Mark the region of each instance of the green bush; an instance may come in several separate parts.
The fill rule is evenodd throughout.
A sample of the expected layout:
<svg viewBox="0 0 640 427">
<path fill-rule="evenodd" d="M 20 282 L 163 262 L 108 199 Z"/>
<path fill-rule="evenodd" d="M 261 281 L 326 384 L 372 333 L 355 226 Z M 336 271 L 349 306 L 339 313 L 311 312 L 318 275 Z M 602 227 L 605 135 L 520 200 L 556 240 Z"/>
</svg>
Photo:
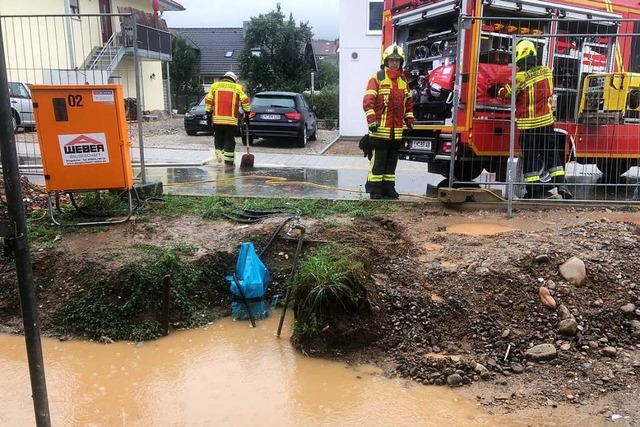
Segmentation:
<svg viewBox="0 0 640 427">
<path fill-rule="evenodd" d="M 304 95 L 308 104 L 316 107 L 316 114 L 319 119 L 337 119 L 339 112 L 339 94 L 337 85 L 329 85 L 320 91 L 316 91 L 313 95 L 306 93 Z"/>
</svg>

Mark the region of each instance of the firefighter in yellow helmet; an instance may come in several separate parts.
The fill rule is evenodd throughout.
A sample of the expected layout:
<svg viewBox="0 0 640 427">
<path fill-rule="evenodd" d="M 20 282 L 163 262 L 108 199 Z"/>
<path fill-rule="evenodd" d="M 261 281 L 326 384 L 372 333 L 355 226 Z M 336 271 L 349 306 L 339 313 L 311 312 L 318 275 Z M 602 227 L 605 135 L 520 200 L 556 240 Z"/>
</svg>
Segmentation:
<svg viewBox="0 0 640 427">
<path fill-rule="evenodd" d="M 204 161 L 203 164 L 211 163 L 216 161 L 224 161 L 225 166 L 234 166 L 235 154 L 235 134 L 237 130 L 239 115 L 239 107 L 243 109 L 247 118 L 251 110 L 250 105 L 250 100 L 246 95 L 241 85 L 237 83 L 238 78 L 234 72 L 230 71 L 225 73 L 221 80 L 212 84 L 208 93 L 205 98 L 205 110 L 208 121 L 212 122 L 215 134 L 214 139 L 215 150 L 212 157 Z"/>
<path fill-rule="evenodd" d="M 523 156 L 523 163 L 524 179 L 527 191 L 526 198 L 543 198 L 553 185 L 545 185 L 541 183 L 541 172 L 546 171 L 557 186 L 558 194 L 567 200 L 573 197 L 565 184 L 564 157 L 564 147 L 560 147 L 557 135 L 554 131 L 554 119 L 552 110 L 553 80 L 551 69 L 545 65 L 541 64 L 535 44 L 529 40 L 522 40 L 516 44 L 515 50 L 517 71 L 515 89 L 508 84 L 501 88 L 493 87 L 489 89 L 491 94 L 508 100 L 515 91 L 516 101 L 516 115 L 520 146 Z"/>
<path fill-rule="evenodd" d="M 370 148 L 370 162 L 367 180 L 365 188 L 371 199 L 398 199 L 399 195 L 395 188 L 395 173 L 398 161 L 398 151 L 402 144 L 402 138 L 405 125 L 410 131 L 413 127 L 414 119 L 412 104 L 412 97 L 407 81 L 404 77 L 402 68 L 405 57 L 403 49 L 395 43 L 384 49 L 382 56 L 382 69 L 373 75 L 368 81 L 363 100 L 363 106 L 368 126 L 368 133 Z"/>
</svg>

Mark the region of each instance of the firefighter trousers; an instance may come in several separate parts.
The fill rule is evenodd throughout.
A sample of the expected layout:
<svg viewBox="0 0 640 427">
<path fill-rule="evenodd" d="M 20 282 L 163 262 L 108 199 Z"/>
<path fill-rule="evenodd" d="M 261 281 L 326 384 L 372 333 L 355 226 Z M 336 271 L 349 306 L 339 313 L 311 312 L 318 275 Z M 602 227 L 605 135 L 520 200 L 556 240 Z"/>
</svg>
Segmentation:
<svg viewBox="0 0 640 427">
<path fill-rule="evenodd" d="M 372 149 L 368 174 L 365 189 L 367 193 L 374 194 L 390 195 L 395 193 L 395 173 L 398 162 L 398 150 L 400 146 L 400 141 L 392 141 L 375 138 L 370 138 L 370 142 Z"/>
<path fill-rule="evenodd" d="M 234 165 L 235 148 L 235 134 L 238 126 L 226 125 L 214 125 L 215 134 L 214 141 L 215 149 L 217 153 L 222 152 L 225 165 L 232 166 Z"/>
<path fill-rule="evenodd" d="M 520 145 L 523 156 L 523 170 L 525 183 L 540 182 L 541 176 L 548 172 L 550 178 L 564 176 L 564 147 L 560 147 L 559 141 L 552 125 L 544 127 L 522 130 L 520 132 Z"/>
</svg>

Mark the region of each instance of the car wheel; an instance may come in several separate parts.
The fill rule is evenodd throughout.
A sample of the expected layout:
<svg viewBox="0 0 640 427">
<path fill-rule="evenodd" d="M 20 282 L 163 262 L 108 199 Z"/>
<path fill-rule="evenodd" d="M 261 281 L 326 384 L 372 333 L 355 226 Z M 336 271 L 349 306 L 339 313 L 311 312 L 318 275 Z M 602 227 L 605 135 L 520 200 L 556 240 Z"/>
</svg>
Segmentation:
<svg viewBox="0 0 640 427">
<path fill-rule="evenodd" d="M 186 134 L 190 136 L 194 136 L 197 135 L 197 131 L 193 130 L 186 130 Z"/>
<path fill-rule="evenodd" d="M 309 137 L 309 140 L 314 141 L 318 140 L 317 139 L 318 129 L 318 124 L 317 119 L 314 124 L 313 131 Z"/>
<path fill-rule="evenodd" d="M 298 142 L 298 146 L 302 148 L 306 147 L 308 139 L 306 124 L 304 124 L 303 128 L 302 133 L 299 137 Z"/>
</svg>

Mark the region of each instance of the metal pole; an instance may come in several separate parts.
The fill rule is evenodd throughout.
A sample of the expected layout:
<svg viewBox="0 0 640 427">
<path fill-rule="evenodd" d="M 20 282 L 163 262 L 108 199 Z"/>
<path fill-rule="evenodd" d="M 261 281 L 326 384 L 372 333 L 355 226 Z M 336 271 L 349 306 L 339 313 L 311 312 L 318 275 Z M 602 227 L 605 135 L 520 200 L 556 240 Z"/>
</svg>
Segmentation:
<svg viewBox="0 0 640 427">
<path fill-rule="evenodd" d="M 161 325 L 163 336 L 167 336 L 169 332 L 169 321 L 170 303 L 171 275 L 167 275 L 163 277 L 162 284 L 162 292 L 163 296 L 162 305 L 162 316 Z"/>
<path fill-rule="evenodd" d="M 37 312 L 37 306 L 33 278 L 33 274 L 28 243 L 28 239 L 17 158 L 16 146 L 11 117 L 8 86 L 7 69 L 5 59 L 2 27 L 0 22 L 0 155 L 6 194 L 8 215 L 10 219 L 7 232 L 4 237 L 6 243 L 13 251 L 15 261 L 24 329 L 27 354 L 36 421 L 37 427 L 47 427 L 51 426 L 47 394 L 44 366 Z"/>
<path fill-rule="evenodd" d="M 293 285 L 298 262 L 299 258 L 302 248 L 304 237 L 306 232 L 306 228 L 299 224 L 294 224 L 291 228 L 296 228 L 300 230 L 299 238 L 298 243 L 294 257 L 291 273 L 289 278 L 288 285 L 286 291 L 284 303 L 277 330 L 276 336 L 279 338 L 281 334 L 282 329 L 284 320 L 288 306 L 291 294 L 291 289 Z"/>
<path fill-rule="evenodd" d="M 171 87 L 170 68 L 170 64 L 168 60 L 166 63 L 167 85 L 167 90 L 168 108 L 168 112 L 170 117 L 173 117 L 172 100 Z"/>
<path fill-rule="evenodd" d="M 142 98 L 140 70 L 140 63 L 138 55 L 138 40 L 137 23 L 132 13 L 130 17 L 130 24 L 133 30 L 134 69 L 135 79 L 136 85 L 137 113 L 138 135 L 141 175 L 142 184 L 146 184 L 146 176 L 143 139 L 142 116 L 142 106 L 141 104 Z"/>
<path fill-rule="evenodd" d="M 514 163 L 515 159 L 515 148 L 516 118 L 516 83 L 516 57 L 515 46 L 519 40 L 515 37 L 511 37 L 511 42 L 511 76 L 512 94 L 510 100 L 511 115 L 510 118 L 510 134 L 509 132 L 510 150 L 509 157 L 511 161 L 512 169 L 518 170 L 517 166 L 522 161 L 523 157 L 522 155 L 517 161 L 519 163 Z M 508 180 L 507 185 L 509 194 L 507 202 L 507 218 L 513 218 L 513 199 L 514 183 L 521 178 L 514 173 L 510 174 L 507 174 Z M 523 147 L 520 148 L 522 152 Z"/>
<path fill-rule="evenodd" d="M 65 4 L 65 14 L 68 15 L 64 18 L 65 20 L 66 34 L 66 39 L 68 51 L 69 69 L 73 70 L 76 67 L 75 62 L 75 53 L 73 41 L 71 14 L 68 0 Z"/>
</svg>

